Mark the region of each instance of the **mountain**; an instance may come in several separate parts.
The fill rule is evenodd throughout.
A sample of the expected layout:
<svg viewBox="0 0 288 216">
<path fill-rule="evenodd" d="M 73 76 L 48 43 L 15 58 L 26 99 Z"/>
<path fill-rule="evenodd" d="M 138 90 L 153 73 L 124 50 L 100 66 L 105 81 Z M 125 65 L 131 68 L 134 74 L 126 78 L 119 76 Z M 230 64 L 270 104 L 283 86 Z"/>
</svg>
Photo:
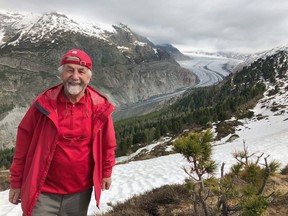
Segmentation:
<svg viewBox="0 0 288 216">
<path fill-rule="evenodd" d="M 38 93 L 48 86 L 58 82 L 55 71 L 59 65 L 59 60 L 63 54 L 68 50 L 75 47 L 83 49 L 92 57 L 95 70 L 91 85 L 98 89 L 114 102 L 116 106 L 123 104 L 137 102 L 159 94 L 174 92 L 177 88 L 194 86 L 195 78 L 191 72 L 180 67 L 178 63 L 166 52 L 156 47 L 146 38 L 137 34 L 130 30 L 128 26 L 121 24 L 115 25 L 109 30 L 100 28 L 94 25 L 78 23 L 70 19 L 65 15 L 57 13 L 37 14 L 29 14 L 25 15 L 12 13 L 1 13 L 0 15 L 2 37 L 0 41 L 0 65 L 3 76 L 18 73 L 25 73 L 36 78 L 35 82 L 32 81 L 34 88 L 32 94 Z M 32 98 L 24 96 L 24 101 L 30 103 Z M 32 93 L 30 89 L 24 92 Z M 17 72 L 13 69 L 17 68 Z"/>
<path fill-rule="evenodd" d="M 176 60 L 179 61 L 183 60 L 187 60 L 191 59 L 190 57 L 185 55 L 180 52 L 177 48 L 170 44 L 162 44 L 160 45 L 156 45 L 156 47 L 162 50 L 164 50 Z"/>
<path fill-rule="evenodd" d="M 263 51 L 261 52 L 257 52 L 252 54 L 246 55 L 242 58 L 243 60 L 243 62 L 236 67 L 235 70 L 236 71 L 241 71 L 243 68 L 248 66 L 259 59 L 266 59 L 266 58 L 274 55 L 280 52 L 288 52 L 288 46 L 280 46 L 272 49 Z"/>
<path fill-rule="evenodd" d="M 0 122 L 1 127 L 0 136 L 3 145 L 12 145 L 11 137 L 15 136 L 15 129 L 28 106 L 39 93 L 50 87 L 59 83 L 57 68 L 59 67 L 61 58 L 64 53 L 73 48 L 83 49 L 91 56 L 93 63 L 93 76 L 90 84 L 108 98 L 116 107 L 141 101 L 160 94 L 171 93 L 180 88 L 194 86 L 196 78 L 189 70 L 183 68 L 164 50 L 158 48 L 146 38 L 134 32 L 126 25 L 120 23 L 107 28 L 99 27 L 93 24 L 76 22 L 65 15 L 55 12 L 43 14 L 26 13 L 26 14 L 0 11 Z"/>
</svg>

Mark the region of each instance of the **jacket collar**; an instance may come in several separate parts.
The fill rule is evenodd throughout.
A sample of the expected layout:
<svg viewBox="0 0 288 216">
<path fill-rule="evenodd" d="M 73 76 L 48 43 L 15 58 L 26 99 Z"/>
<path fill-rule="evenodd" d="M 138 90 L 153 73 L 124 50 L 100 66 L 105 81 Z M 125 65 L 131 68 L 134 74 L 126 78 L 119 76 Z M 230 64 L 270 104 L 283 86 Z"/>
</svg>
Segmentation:
<svg viewBox="0 0 288 216">
<path fill-rule="evenodd" d="M 57 100 L 59 96 L 59 95 L 64 87 L 65 86 L 61 83 L 47 90 L 41 94 L 36 98 L 35 103 L 38 103 L 38 107 L 40 105 L 42 108 L 50 113 L 57 109 Z M 108 101 L 106 97 L 102 95 L 91 87 L 87 85 L 86 90 L 87 92 L 87 96 L 90 95 L 93 106 L 93 113 L 101 113 L 105 115 L 109 115 L 111 113 L 115 110 L 115 107 Z"/>
</svg>

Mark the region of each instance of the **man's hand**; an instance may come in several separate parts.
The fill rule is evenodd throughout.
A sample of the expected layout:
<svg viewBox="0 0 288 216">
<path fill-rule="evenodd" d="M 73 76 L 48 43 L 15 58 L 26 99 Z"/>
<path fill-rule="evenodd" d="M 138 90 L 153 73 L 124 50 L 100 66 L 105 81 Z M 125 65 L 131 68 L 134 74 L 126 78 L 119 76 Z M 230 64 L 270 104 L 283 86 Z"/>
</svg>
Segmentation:
<svg viewBox="0 0 288 216">
<path fill-rule="evenodd" d="M 21 202 L 21 198 L 20 193 L 21 189 L 19 188 L 13 189 L 11 188 L 9 192 L 9 202 L 13 204 L 17 204 L 16 205 L 20 202 Z"/>
<path fill-rule="evenodd" d="M 110 186 L 112 182 L 111 177 L 109 178 L 103 178 L 102 181 L 102 190 L 109 190 Z"/>
</svg>

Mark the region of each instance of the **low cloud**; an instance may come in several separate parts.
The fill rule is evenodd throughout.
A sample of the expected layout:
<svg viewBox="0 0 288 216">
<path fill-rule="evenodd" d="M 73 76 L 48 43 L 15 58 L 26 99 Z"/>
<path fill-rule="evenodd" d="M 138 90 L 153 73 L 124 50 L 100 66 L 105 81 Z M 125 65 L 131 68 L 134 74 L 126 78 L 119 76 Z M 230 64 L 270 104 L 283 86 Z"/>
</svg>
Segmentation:
<svg viewBox="0 0 288 216">
<path fill-rule="evenodd" d="M 156 44 L 166 43 L 170 43 L 183 50 L 192 49 L 204 49 L 249 52 L 256 52 L 271 48 L 288 44 L 288 12 L 288 1 L 284 0 L 256 0 L 252 1 L 248 0 L 207 0 L 203 1 L 193 0 L 184 0 L 176 2 L 173 0 L 146 0 L 141 2 L 133 0 L 113 0 L 109 1 L 103 0 L 92 0 L 80 1 L 70 0 L 58 1 L 54 0 L 41 2 L 34 0 L 25 1 L 21 0 L 0 0 L 2 9 L 17 11 L 36 12 L 40 13 L 54 11 L 65 13 L 70 17 L 75 17 L 84 21 L 95 23 L 99 23 L 116 24 L 121 22 L 128 25 L 134 31 L 146 37 Z"/>
</svg>

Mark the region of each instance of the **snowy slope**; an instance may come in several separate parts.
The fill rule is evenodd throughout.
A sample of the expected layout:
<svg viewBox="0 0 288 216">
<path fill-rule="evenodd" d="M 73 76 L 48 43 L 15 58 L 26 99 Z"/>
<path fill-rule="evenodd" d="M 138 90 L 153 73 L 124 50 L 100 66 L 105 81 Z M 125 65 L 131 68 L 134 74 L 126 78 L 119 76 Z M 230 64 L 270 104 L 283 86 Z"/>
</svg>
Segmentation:
<svg viewBox="0 0 288 216">
<path fill-rule="evenodd" d="M 287 52 L 288 50 L 288 45 L 284 46 L 282 46 L 276 47 L 270 50 L 262 51 L 264 52 L 259 52 L 248 55 L 244 58 L 243 62 L 238 65 L 234 70 L 235 71 L 240 71 L 243 67 L 248 66 L 255 61 L 259 59 L 266 59 L 266 58 L 275 54 L 281 51 L 283 51 Z"/>
<path fill-rule="evenodd" d="M 113 175 L 113 184 L 110 190 L 103 192 L 102 198 L 101 211 L 96 208 L 94 198 L 92 198 L 89 209 L 89 215 L 106 211 L 110 208 L 107 203 L 115 203 L 119 201 L 123 201 L 136 194 L 140 194 L 146 191 L 166 184 L 183 183 L 187 176 L 181 168 L 188 164 L 180 154 L 174 154 L 153 159 L 142 161 L 131 162 L 127 164 L 116 165 Z M 230 143 L 225 143 L 225 139 L 215 144 L 223 144 L 213 147 L 214 160 L 219 164 L 218 170 L 220 170 L 221 163 L 225 162 L 226 171 L 235 161 L 231 155 L 234 151 L 243 149 L 243 139 L 246 142 L 249 152 L 254 152 L 265 153 L 265 155 L 270 155 L 269 160 L 276 159 L 282 162 L 282 167 L 288 163 L 288 158 L 286 154 L 288 151 L 287 139 L 288 141 L 288 121 L 285 121 L 288 117 L 287 111 L 281 115 L 276 115 L 265 108 L 261 108 L 262 104 L 260 103 L 253 109 L 257 113 L 262 113 L 268 117 L 257 122 L 255 119 L 244 121 L 244 125 L 239 127 L 237 134 L 241 137 Z M 21 216 L 20 206 L 15 206 L 7 202 L 8 195 L 8 191 L 0 192 L 0 205 L 1 207 L 0 216 Z"/>
</svg>

